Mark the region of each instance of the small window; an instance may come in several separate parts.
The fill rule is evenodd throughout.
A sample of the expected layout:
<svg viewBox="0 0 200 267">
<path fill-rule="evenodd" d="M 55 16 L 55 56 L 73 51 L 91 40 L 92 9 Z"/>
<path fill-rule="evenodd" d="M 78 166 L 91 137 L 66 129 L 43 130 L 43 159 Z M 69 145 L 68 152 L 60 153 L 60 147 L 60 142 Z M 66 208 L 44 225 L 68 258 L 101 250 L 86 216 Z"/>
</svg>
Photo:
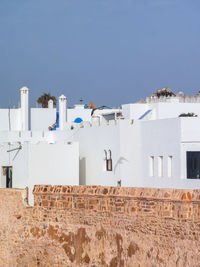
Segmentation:
<svg viewBox="0 0 200 267">
<path fill-rule="evenodd" d="M 106 170 L 108 171 L 112 171 L 112 159 L 107 159 L 106 162 Z"/>
<path fill-rule="evenodd" d="M 112 155 L 111 150 L 108 150 L 108 154 L 106 150 L 104 150 L 105 154 L 105 159 L 106 167 L 106 171 L 112 171 Z"/>
<path fill-rule="evenodd" d="M 108 150 L 108 157 L 110 158 L 106 159 L 106 170 L 108 171 L 112 171 L 112 157 L 111 150 Z"/>
<path fill-rule="evenodd" d="M 159 177 L 163 177 L 163 156 L 159 156 L 158 159 L 158 175 Z"/>
<path fill-rule="evenodd" d="M 168 177 L 172 177 L 172 156 L 168 156 Z"/>
<path fill-rule="evenodd" d="M 149 161 L 149 166 L 150 176 L 153 177 L 154 175 L 154 156 L 150 156 Z"/>
</svg>

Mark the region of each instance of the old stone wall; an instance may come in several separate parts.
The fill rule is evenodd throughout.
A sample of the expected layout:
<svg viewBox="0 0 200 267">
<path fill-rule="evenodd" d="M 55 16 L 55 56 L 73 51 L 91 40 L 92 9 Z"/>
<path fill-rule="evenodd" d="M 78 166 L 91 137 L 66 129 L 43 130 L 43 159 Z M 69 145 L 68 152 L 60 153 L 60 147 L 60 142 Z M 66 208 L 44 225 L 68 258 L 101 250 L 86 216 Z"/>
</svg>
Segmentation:
<svg viewBox="0 0 200 267">
<path fill-rule="evenodd" d="M 34 207 L 28 207 L 26 190 L 8 189 L 0 189 L 0 266 L 89 266 L 94 267 L 105 266 L 109 267 L 126 266 L 132 267 L 137 266 L 200 266 L 200 190 L 181 190 L 109 187 L 87 186 L 35 186 L 34 191 L 35 203 Z"/>
</svg>

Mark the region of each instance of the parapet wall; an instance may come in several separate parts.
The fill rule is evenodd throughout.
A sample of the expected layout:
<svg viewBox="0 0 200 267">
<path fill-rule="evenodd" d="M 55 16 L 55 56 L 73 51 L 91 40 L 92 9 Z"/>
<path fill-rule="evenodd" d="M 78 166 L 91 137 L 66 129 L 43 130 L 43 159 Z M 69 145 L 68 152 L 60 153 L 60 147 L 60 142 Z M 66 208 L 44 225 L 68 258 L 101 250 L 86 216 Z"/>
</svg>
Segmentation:
<svg viewBox="0 0 200 267">
<path fill-rule="evenodd" d="M 87 186 L 60 186 L 40 185 L 34 187 L 35 207 L 27 206 L 27 191 L 16 189 L 0 189 L 0 266 L 33 267 L 38 266 L 96 267 L 140 267 L 167 266 L 171 267 L 199 266 L 200 258 L 200 190 L 181 190 L 111 187 Z"/>
<path fill-rule="evenodd" d="M 114 187 L 92 186 L 64 186 L 36 185 L 33 191 L 35 201 L 34 202 L 34 206 L 49 208 L 64 209 L 91 210 L 101 212 L 116 212 L 130 215 L 147 216 L 153 216 L 165 218 L 180 219 L 186 219 L 196 221 L 200 220 L 200 190 L 189 190 L 167 189 L 143 188 Z"/>
<path fill-rule="evenodd" d="M 129 119 L 119 118 L 120 119 L 105 121 L 94 121 L 92 122 L 86 121 L 79 124 L 73 123 L 71 124 L 73 125 L 75 130 L 82 128 L 101 127 L 105 127 L 107 128 L 115 126 L 117 127 L 118 126 L 122 123 L 127 124 L 125 125 L 130 125 L 130 126 L 134 125 L 134 121 L 133 119 Z"/>
<path fill-rule="evenodd" d="M 161 96 L 159 97 L 155 96 L 147 97 L 146 99 L 146 103 L 153 103 L 162 102 L 166 102 L 170 103 L 171 101 L 175 100 L 180 103 L 200 103 L 200 97 L 198 94 L 197 96 L 195 95 L 190 96 L 180 95 L 180 94 L 173 97 L 165 96 Z"/>
</svg>

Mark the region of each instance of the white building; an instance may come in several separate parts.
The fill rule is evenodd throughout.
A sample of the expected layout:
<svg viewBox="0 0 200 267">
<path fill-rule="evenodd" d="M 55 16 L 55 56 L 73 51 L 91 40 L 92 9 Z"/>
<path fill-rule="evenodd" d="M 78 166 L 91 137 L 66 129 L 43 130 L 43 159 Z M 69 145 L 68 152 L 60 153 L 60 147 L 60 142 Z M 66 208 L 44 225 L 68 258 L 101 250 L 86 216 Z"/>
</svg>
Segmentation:
<svg viewBox="0 0 200 267">
<path fill-rule="evenodd" d="M 110 121 L 109 125 L 102 124 L 89 127 L 86 125 L 76 133 L 75 140 L 79 142 L 80 150 L 80 180 L 81 184 L 89 184 L 133 186 L 146 187 L 177 188 L 200 188 L 200 97 L 185 97 L 181 92 L 175 97 L 147 98 L 145 103 L 141 103 L 122 105 L 123 120 Z M 198 117 L 179 117 L 180 114 L 194 113 Z M 110 171 L 106 166 L 110 157 L 110 153 L 112 158 L 112 167 Z"/>
<path fill-rule="evenodd" d="M 56 119 L 56 110 L 51 106 L 47 109 L 40 108 L 29 109 L 28 102 L 29 92 L 28 88 L 24 87 L 21 90 L 21 107 L 14 109 L 0 109 L 0 187 L 28 187 L 31 193 L 34 185 L 35 184 L 59 184 L 63 185 L 68 184 L 75 185 L 79 185 L 79 147 L 78 142 L 73 141 L 71 129 L 70 131 L 62 131 L 66 123 L 66 97 L 64 100 L 64 106 L 62 102 L 63 100 L 63 96 L 59 99 L 60 115 L 60 127 L 55 131 L 49 131 L 48 128 Z M 32 194 L 30 194 L 31 200 L 32 203 Z"/>
<path fill-rule="evenodd" d="M 172 97 L 158 97 L 147 98 L 145 102 L 141 103 L 122 105 L 122 109 L 105 109 L 92 111 L 81 105 L 77 105 L 72 109 L 67 108 L 67 98 L 62 95 L 59 99 L 58 112 L 50 100 L 48 108 L 29 108 L 28 103 L 29 90 L 24 86 L 21 90 L 21 107 L 14 109 L 0 109 L 0 187 L 23 187 L 28 186 L 31 192 L 34 184 L 41 184 L 100 185 L 175 188 L 200 188 L 200 102 L 199 97 L 185 97 L 182 93 Z M 178 117 L 184 113 L 194 113 L 198 117 Z M 49 132 L 49 126 L 55 127 Z"/>
<path fill-rule="evenodd" d="M 63 95 L 59 97 L 59 104 L 58 111 L 53 106 L 52 101 L 49 101 L 49 108 L 29 108 L 29 90 L 26 86 L 20 89 L 21 97 L 20 107 L 16 108 L 0 109 L 0 187 L 23 187 L 28 186 L 31 193 L 34 185 L 35 184 L 56 184 L 67 185 L 65 184 L 75 185 L 79 185 L 79 143 L 74 140 L 74 135 L 79 129 L 80 125 L 75 120 L 87 122 L 89 124 L 93 121 L 98 124 L 101 121 L 108 121 L 110 116 L 115 119 L 120 113 L 120 109 L 95 110 L 94 116 L 91 116 L 92 109 L 87 109 L 82 105 L 77 105 L 72 109 L 67 109 L 67 98 Z M 53 131 L 48 130 L 53 125 Z"/>
</svg>

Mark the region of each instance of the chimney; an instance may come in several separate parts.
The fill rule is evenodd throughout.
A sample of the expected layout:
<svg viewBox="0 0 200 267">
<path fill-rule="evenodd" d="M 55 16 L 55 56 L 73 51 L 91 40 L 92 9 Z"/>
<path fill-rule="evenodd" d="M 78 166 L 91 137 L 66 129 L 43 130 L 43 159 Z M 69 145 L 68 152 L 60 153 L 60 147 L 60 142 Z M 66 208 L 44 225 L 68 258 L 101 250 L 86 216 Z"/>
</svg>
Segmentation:
<svg viewBox="0 0 200 267">
<path fill-rule="evenodd" d="M 21 95 L 21 130 L 24 131 L 28 131 L 29 129 L 29 89 L 27 87 L 23 87 L 20 89 Z"/>
<path fill-rule="evenodd" d="M 59 98 L 59 128 L 60 130 L 64 130 L 64 129 L 66 122 L 66 112 L 67 98 L 63 95 L 62 94 Z"/>
<path fill-rule="evenodd" d="M 48 102 L 48 108 L 53 109 L 53 100 L 51 98 Z"/>
</svg>

